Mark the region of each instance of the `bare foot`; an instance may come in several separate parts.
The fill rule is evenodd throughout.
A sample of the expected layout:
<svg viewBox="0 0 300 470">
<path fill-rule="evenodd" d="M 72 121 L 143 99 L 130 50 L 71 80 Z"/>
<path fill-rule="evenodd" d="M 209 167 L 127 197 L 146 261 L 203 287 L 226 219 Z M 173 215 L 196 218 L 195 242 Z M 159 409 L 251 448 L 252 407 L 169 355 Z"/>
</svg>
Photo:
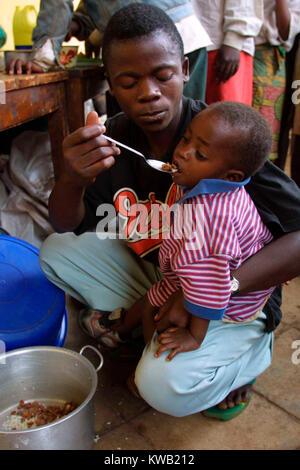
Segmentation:
<svg viewBox="0 0 300 470">
<path fill-rule="evenodd" d="M 237 389 L 230 392 L 224 400 L 218 404 L 218 408 L 223 410 L 228 408 L 232 408 L 242 403 L 243 402 L 247 402 L 249 398 L 250 393 L 252 386 L 251 384 L 247 384 Z"/>
</svg>

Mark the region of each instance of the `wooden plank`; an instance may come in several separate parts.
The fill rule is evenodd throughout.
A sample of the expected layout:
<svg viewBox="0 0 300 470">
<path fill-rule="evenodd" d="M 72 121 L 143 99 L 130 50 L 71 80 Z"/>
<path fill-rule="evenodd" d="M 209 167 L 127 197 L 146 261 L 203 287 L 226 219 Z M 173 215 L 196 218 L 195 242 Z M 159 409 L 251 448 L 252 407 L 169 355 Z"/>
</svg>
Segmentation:
<svg viewBox="0 0 300 470">
<path fill-rule="evenodd" d="M 59 84 L 52 84 L 11 91 L 6 93 L 6 103 L 1 105 L 0 112 L 0 130 L 4 130 L 40 117 L 53 112 L 61 106 L 60 100 L 61 98 L 61 93 L 58 93 Z"/>
<path fill-rule="evenodd" d="M 4 82 L 7 91 L 22 89 L 30 87 L 34 87 L 51 83 L 67 80 L 69 76 L 67 71 L 58 71 L 54 72 L 44 73 L 25 75 L 27 74 L 18 75 L 16 74 L 14 75 L 0 74 L 0 81 Z"/>
</svg>

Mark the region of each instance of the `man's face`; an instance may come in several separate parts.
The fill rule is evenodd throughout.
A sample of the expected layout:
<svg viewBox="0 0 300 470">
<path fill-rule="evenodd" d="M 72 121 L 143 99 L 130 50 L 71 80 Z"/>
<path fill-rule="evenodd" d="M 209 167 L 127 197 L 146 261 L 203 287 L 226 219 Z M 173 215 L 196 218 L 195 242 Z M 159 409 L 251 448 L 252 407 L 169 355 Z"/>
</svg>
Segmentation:
<svg viewBox="0 0 300 470">
<path fill-rule="evenodd" d="M 110 56 L 107 71 L 112 93 L 127 116 L 137 124 L 146 134 L 173 129 L 173 126 L 177 126 L 179 117 L 181 113 L 181 103 L 184 81 L 188 80 L 188 60 L 183 61 L 177 48 L 166 33 L 159 31 L 153 35 L 145 36 L 141 38 L 123 41 L 114 41 L 110 47 Z"/>
</svg>

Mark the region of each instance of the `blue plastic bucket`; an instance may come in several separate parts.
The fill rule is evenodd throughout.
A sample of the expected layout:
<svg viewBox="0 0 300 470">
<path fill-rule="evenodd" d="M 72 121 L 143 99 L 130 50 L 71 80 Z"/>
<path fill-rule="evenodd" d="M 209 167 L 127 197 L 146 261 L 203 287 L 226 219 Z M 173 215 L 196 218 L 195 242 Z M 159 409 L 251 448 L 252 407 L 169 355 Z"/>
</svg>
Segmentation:
<svg viewBox="0 0 300 470">
<path fill-rule="evenodd" d="M 39 250 L 35 247 L 24 241 L 10 236 L 0 235 L 0 340 L 4 343 L 6 351 L 31 346 L 53 346 L 62 347 L 66 338 L 68 323 L 64 292 L 53 284 L 46 278 L 39 265 Z"/>
</svg>

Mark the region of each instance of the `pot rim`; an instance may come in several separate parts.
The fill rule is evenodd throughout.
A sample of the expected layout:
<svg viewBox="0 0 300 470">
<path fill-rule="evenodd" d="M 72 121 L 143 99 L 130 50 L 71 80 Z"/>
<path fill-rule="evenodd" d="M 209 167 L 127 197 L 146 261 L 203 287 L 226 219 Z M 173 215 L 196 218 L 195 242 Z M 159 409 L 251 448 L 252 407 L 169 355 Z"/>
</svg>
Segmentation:
<svg viewBox="0 0 300 470">
<path fill-rule="evenodd" d="M 28 353 L 32 351 L 38 351 L 49 352 L 54 351 L 73 356 L 78 360 L 83 362 L 87 366 L 90 371 L 92 379 L 91 389 L 86 398 L 77 408 L 70 413 L 66 415 L 58 420 L 51 423 L 33 428 L 22 430 L 4 430 L 0 428 L 0 435 L 9 435 L 26 434 L 41 431 L 52 427 L 62 423 L 68 419 L 72 417 L 81 412 L 84 407 L 91 401 L 96 391 L 97 386 L 98 382 L 98 378 L 95 367 L 92 364 L 86 357 L 79 353 L 75 351 L 64 348 L 52 346 L 32 346 L 9 351 L 9 352 L 0 354 L 0 364 L 3 359 L 10 357 L 24 354 Z"/>
</svg>

